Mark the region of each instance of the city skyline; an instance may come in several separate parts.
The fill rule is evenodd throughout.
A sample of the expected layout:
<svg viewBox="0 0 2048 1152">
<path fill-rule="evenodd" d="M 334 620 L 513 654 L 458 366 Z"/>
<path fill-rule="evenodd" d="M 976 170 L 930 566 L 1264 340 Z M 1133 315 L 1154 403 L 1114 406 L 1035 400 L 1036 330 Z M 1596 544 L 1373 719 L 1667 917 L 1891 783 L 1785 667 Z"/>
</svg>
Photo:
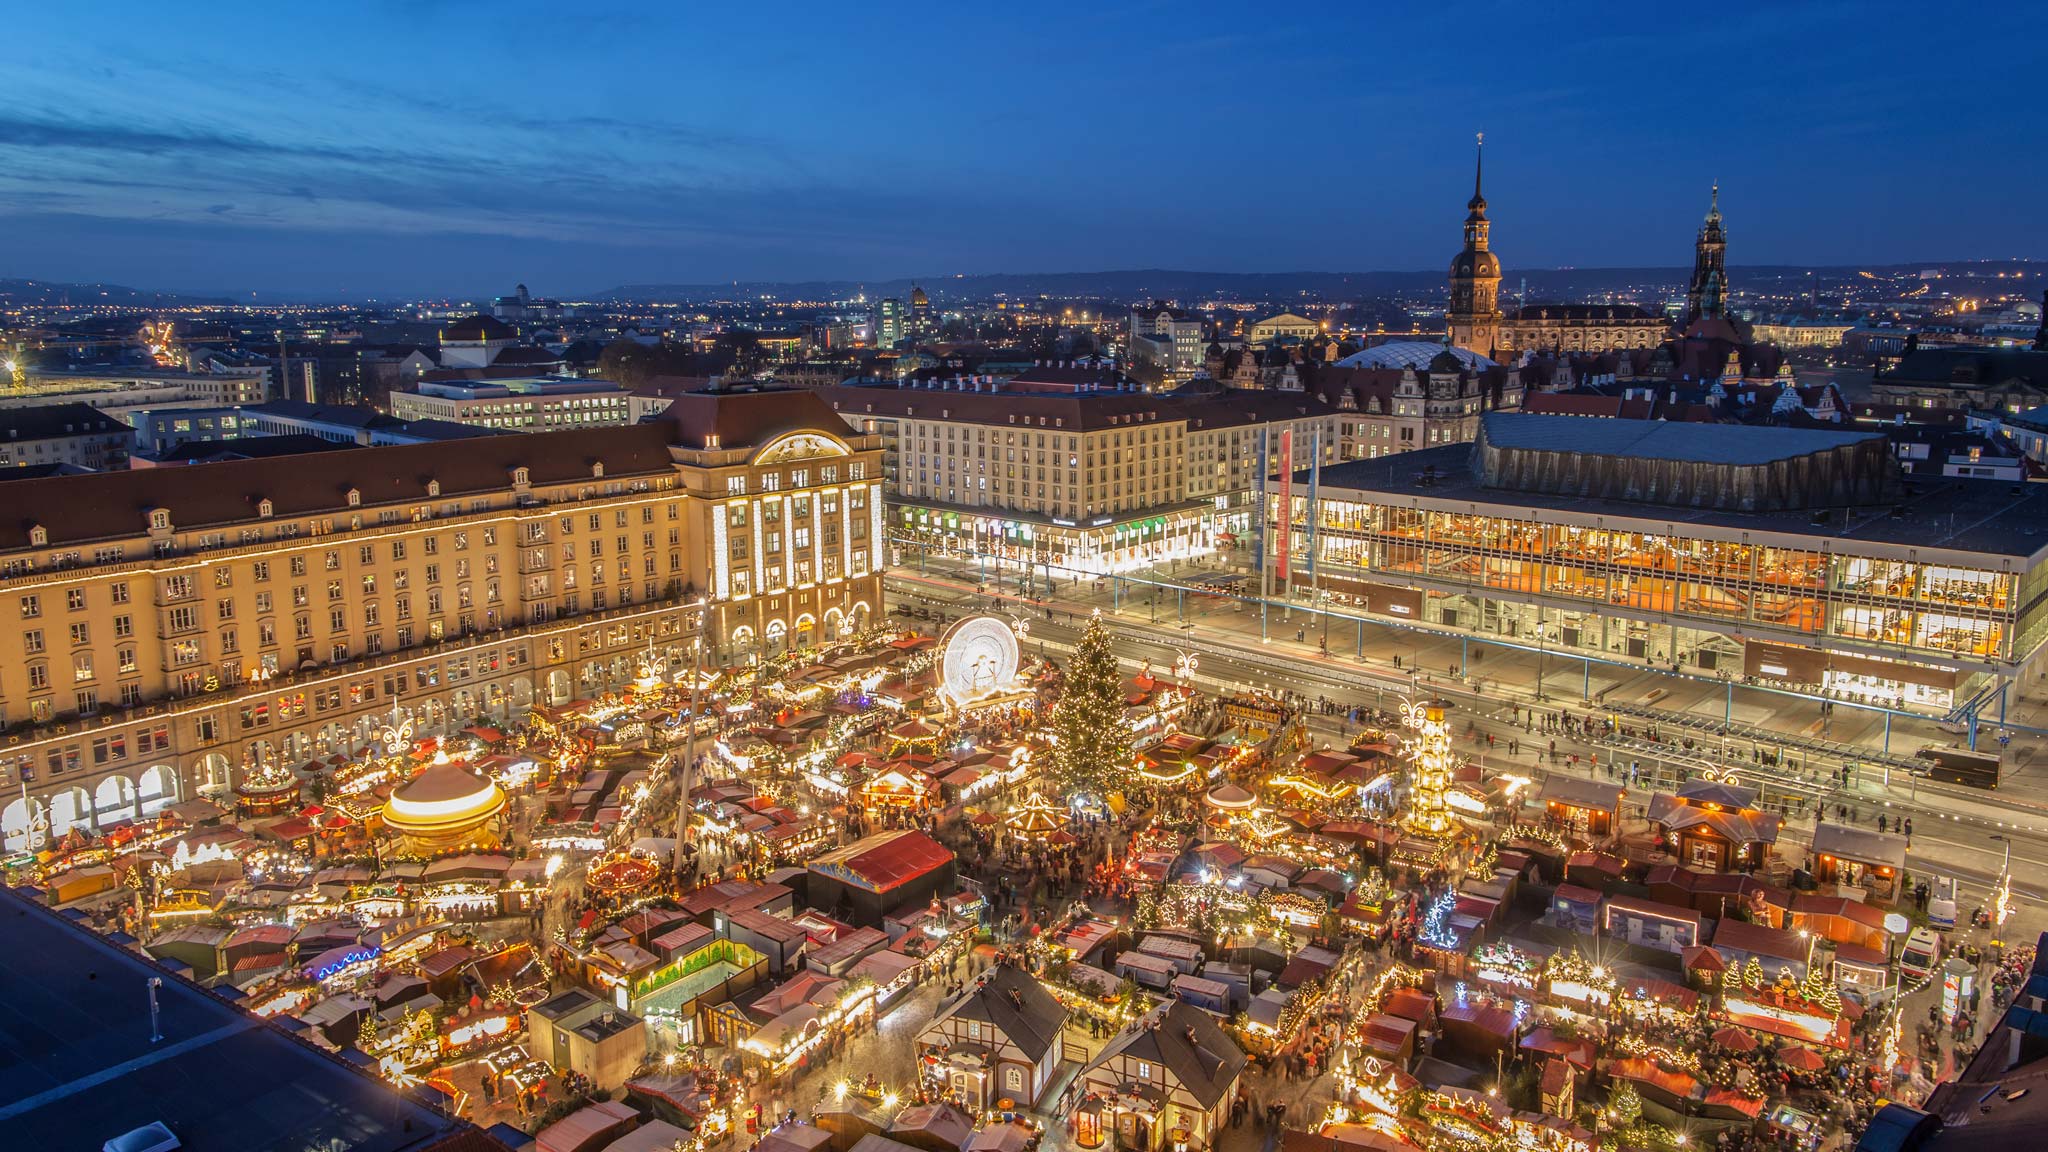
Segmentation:
<svg viewBox="0 0 2048 1152">
<path fill-rule="evenodd" d="M 1485 131 L 1496 243 L 1506 269 L 1679 266 L 1718 178 L 1735 263 L 1850 264 L 2025 257 L 2040 159 L 2005 147 L 2003 108 L 2026 106 L 2028 68 L 1967 68 L 1981 29 L 1916 26 L 1914 85 L 1886 80 L 1898 47 L 1882 15 L 1830 5 L 1720 14 L 1716 22 L 1637 12 L 1624 32 L 1583 5 L 1568 18 L 1489 6 L 1426 14 L 1302 11 L 1296 24 L 1250 26 L 1243 11 L 1135 6 L 1025 25 L 981 13 L 912 14 L 765 43 L 742 15 L 558 20 L 545 8 L 451 5 L 375 11 L 319 28 L 317 47 L 276 50 L 306 32 L 253 8 L 123 45 L 44 13 L 25 13 L 14 30 L 20 62 L 0 79 L 11 112 L 0 118 L 0 212 L 13 240 L 0 275 L 210 292 L 469 295 L 518 279 L 570 295 L 647 282 L 882 280 L 956 274 L 1197 267 L 1223 272 L 1440 268 L 1454 241 L 1474 132 Z M 1952 172 L 1984 169 L 1987 154 L 2006 176 L 1955 189 Z M 2006 46 L 2035 44 L 2022 11 L 2001 27 Z M 798 28 L 825 26 L 821 12 L 793 15 Z M 1537 45 L 1523 54 L 1488 52 L 1488 44 Z M 1557 43 L 1555 28 L 1594 28 Z"/>
</svg>

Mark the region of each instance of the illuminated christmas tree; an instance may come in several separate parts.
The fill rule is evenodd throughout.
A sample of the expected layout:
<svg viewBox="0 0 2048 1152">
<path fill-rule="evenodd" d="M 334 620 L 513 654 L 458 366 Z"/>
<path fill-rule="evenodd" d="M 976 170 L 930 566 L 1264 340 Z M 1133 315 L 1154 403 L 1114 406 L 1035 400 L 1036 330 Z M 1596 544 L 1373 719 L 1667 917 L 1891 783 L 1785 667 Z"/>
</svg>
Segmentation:
<svg viewBox="0 0 2048 1152">
<path fill-rule="evenodd" d="M 1609 1097 L 1609 1113 L 1616 1129 L 1626 1129 L 1634 1125 L 1640 1118 L 1642 1113 L 1642 1101 L 1633 1086 L 1632 1082 L 1624 1080 Z"/>
<path fill-rule="evenodd" d="M 1404 738 L 1404 751 L 1410 763 L 1409 791 L 1402 825 L 1412 834 L 1433 839 L 1448 839 L 1458 828 L 1447 801 L 1460 760 L 1453 750 L 1449 724 L 1442 703 L 1409 701 L 1403 707 L 1403 721 L 1414 734 Z"/>
<path fill-rule="evenodd" d="M 1060 697 L 1050 717 L 1056 744 L 1052 751 L 1052 771 L 1067 793 L 1105 792 L 1116 787 L 1128 772 L 1132 761 L 1131 733 L 1124 714 L 1125 700 L 1119 667 L 1110 647 L 1109 634 L 1099 614 L 1090 619 L 1062 676 Z"/>
</svg>

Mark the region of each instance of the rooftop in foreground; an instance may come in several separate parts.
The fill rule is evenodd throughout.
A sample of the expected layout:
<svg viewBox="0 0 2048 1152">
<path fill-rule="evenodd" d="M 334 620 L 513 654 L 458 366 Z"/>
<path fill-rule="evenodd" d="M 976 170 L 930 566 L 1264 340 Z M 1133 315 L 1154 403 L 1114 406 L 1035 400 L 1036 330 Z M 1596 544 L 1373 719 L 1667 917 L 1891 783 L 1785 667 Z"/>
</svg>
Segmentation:
<svg viewBox="0 0 2048 1152">
<path fill-rule="evenodd" d="M 2005 481 L 1915 476 L 1895 501 L 1855 507 L 1828 509 L 1820 521 L 1811 509 L 1747 512 L 1488 487 L 1473 469 L 1473 446 L 1460 443 L 1323 467 L 1319 483 L 1324 498 L 1409 506 L 1423 502 L 1462 510 L 1485 504 L 1584 523 L 1600 517 L 1651 523 L 1681 534 L 1685 526 L 1933 548 L 2025 559 L 2048 548 L 2048 485 L 2014 485 Z M 1305 470 L 1294 475 L 1295 491 L 1305 491 L 1310 474 Z M 1586 426 L 1609 422 L 1595 419 L 1560 417 Z"/>
<path fill-rule="evenodd" d="M 5 891 L 0 900 L 9 946 L 0 950 L 0 1036 L 0 1127 L 10 1148 L 90 1148 L 154 1121 L 166 1123 L 188 1149 L 235 1149 L 241 1152 L 298 1152 L 310 1148 L 345 1147 L 358 1152 L 422 1152 L 478 1136 L 469 1125 L 434 1112 L 334 1058 L 168 975 L 159 991 L 163 1041 L 151 1043 L 147 980 L 163 971 L 62 920 L 16 891 Z"/>
</svg>

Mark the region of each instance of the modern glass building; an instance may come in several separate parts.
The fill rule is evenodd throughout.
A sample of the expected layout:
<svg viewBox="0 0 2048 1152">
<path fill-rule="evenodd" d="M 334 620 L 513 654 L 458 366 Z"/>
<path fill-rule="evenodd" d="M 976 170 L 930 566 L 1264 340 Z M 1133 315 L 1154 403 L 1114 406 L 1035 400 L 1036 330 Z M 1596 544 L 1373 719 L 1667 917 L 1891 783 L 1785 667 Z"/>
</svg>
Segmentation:
<svg viewBox="0 0 2048 1152">
<path fill-rule="evenodd" d="M 1500 413 L 1487 415 L 1477 442 L 1324 468 L 1314 508 L 1297 481 L 1288 514 L 1295 560 L 1289 582 L 1293 596 L 1327 600 L 1333 609 L 1621 664 L 1766 685 L 1904 711 L 1947 714 L 2039 672 L 2048 530 L 2048 491 L 1994 480 L 1902 477 L 1884 435 Z"/>
</svg>

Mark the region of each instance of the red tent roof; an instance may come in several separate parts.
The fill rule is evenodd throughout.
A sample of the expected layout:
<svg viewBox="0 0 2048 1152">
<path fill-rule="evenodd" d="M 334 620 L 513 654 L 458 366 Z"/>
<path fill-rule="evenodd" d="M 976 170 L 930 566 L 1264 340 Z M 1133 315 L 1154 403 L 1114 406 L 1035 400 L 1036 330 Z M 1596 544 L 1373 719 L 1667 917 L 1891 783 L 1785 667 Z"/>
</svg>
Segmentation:
<svg viewBox="0 0 2048 1152">
<path fill-rule="evenodd" d="M 953 854 L 945 847 L 921 832 L 906 830 L 873 835 L 818 858 L 810 864 L 812 870 L 875 892 L 886 892 L 953 862 Z"/>
</svg>

